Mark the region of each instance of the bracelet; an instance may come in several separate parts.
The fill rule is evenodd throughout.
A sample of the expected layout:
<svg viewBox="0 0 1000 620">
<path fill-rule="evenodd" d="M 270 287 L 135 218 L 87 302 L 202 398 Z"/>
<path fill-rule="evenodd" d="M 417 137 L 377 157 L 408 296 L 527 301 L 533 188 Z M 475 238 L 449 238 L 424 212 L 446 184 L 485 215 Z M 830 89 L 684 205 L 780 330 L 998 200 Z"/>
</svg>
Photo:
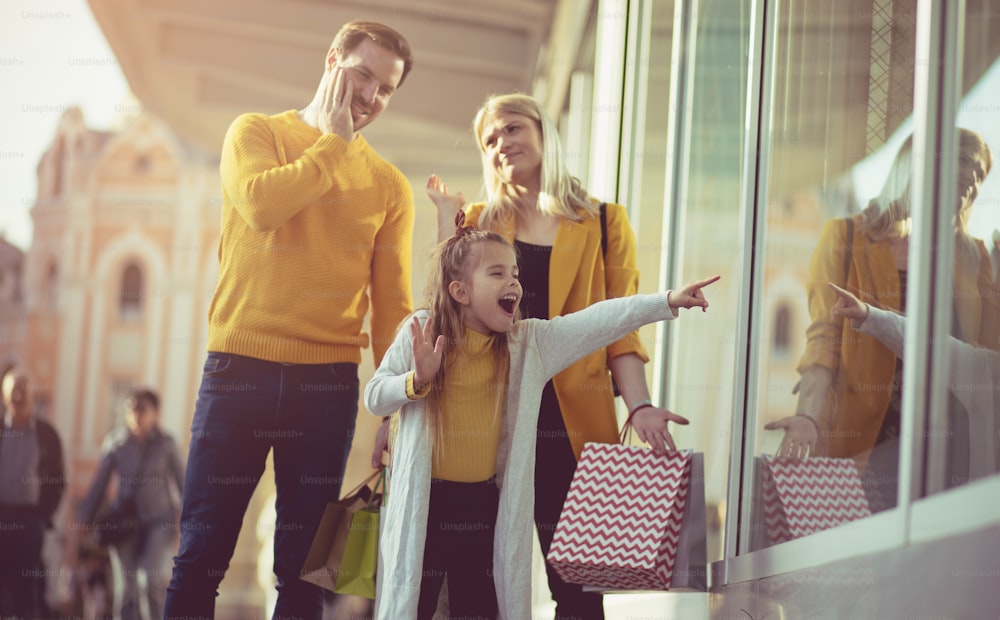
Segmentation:
<svg viewBox="0 0 1000 620">
<path fill-rule="evenodd" d="M 634 413 L 640 409 L 653 406 L 651 400 L 648 399 L 641 401 L 632 406 L 629 410 L 629 417 L 631 417 Z"/>
<path fill-rule="evenodd" d="M 625 425 L 626 427 L 631 425 L 634 414 L 640 410 L 653 407 L 652 401 L 646 400 L 634 406 L 630 411 L 626 420 Z"/>
</svg>

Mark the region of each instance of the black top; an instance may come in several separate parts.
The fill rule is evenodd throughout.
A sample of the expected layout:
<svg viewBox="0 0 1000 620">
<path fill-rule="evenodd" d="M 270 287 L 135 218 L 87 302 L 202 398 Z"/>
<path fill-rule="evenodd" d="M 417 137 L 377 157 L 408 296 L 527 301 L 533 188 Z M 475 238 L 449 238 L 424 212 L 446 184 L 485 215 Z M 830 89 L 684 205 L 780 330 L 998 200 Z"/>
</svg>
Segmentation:
<svg viewBox="0 0 1000 620">
<path fill-rule="evenodd" d="M 549 319 L 549 272 L 552 246 L 537 245 L 515 240 L 514 244 L 517 254 L 519 277 L 523 292 L 523 297 L 520 304 L 521 318 L 532 318 Z"/>
</svg>

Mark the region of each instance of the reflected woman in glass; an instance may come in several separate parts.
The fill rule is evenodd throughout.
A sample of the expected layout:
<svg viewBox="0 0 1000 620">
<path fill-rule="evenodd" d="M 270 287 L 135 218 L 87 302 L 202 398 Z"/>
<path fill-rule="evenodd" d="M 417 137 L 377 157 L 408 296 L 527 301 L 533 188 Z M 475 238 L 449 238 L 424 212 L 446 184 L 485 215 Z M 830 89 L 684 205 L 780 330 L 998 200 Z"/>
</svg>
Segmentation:
<svg viewBox="0 0 1000 620">
<path fill-rule="evenodd" d="M 788 456 L 822 455 L 855 458 L 868 479 L 873 511 L 894 506 L 901 402 L 902 360 L 872 336 L 852 330 L 848 321 L 831 317 L 831 310 L 838 298 L 827 282 L 857 294 L 863 302 L 882 309 L 903 313 L 906 303 L 908 246 L 910 226 L 911 135 L 900 147 L 881 192 L 859 215 L 827 222 L 812 257 L 806 293 L 812 322 L 806 332 L 806 350 L 797 367 L 801 377 L 796 414 L 766 425 L 765 429 L 786 431 L 778 453 Z M 967 224 L 978 190 L 993 164 L 990 149 L 977 133 L 960 128 L 958 178 L 955 225 L 954 312 L 952 335 L 968 343 L 997 347 L 996 318 L 983 311 L 983 303 L 993 297 L 992 268 L 984 243 L 967 233 Z M 968 441 L 968 421 L 961 406 L 956 404 L 949 428 L 955 441 Z M 950 446 L 949 454 L 968 455 L 960 446 Z M 962 464 L 955 462 L 952 474 L 961 476 Z"/>
</svg>

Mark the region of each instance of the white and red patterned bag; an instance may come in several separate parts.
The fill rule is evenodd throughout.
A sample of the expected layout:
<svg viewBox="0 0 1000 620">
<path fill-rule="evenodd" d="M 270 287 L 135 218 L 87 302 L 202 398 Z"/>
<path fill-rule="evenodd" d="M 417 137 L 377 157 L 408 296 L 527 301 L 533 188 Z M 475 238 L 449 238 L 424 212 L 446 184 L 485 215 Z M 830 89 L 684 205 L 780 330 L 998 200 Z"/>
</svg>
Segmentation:
<svg viewBox="0 0 1000 620">
<path fill-rule="evenodd" d="M 681 536 L 691 478 L 692 451 L 669 452 L 660 456 L 648 448 L 615 444 L 586 443 L 583 449 L 563 507 L 547 560 L 565 581 L 605 589 L 643 589 L 662 590 L 670 587 Z M 699 519 L 704 520 L 704 509 Z"/>
<path fill-rule="evenodd" d="M 862 486 L 859 471 L 854 460 L 849 458 L 811 457 L 803 459 L 762 455 L 762 496 L 766 528 L 771 544 L 792 540 L 851 521 L 870 516 L 870 508 Z"/>
</svg>

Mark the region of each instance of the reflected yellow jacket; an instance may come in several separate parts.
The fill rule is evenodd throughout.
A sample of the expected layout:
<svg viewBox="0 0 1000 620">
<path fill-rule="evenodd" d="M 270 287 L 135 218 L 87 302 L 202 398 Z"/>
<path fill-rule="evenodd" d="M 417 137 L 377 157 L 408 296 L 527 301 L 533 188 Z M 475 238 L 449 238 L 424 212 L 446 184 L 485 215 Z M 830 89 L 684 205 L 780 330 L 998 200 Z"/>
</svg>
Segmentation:
<svg viewBox="0 0 1000 620">
<path fill-rule="evenodd" d="M 807 285 L 808 304 L 812 322 L 806 332 L 806 348 L 797 368 L 800 372 L 814 364 L 833 370 L 835 377 L 833 389 L 822 412 L 816 412 L 828 434 L 825 438 L 828 454 L 837 457 L 855 457 L 862 461 L 875 442 L 890 401 L 895 373 L 896 355 L 872 336 L 853 331 L 848 320 L 833 320 L 829 313 L 837 297 L 826 284 L 832 282 L 854 293 L 865 303 L 888 310 L 901 311 L 901 293 L 898 273 L 889 241 L 873 242 L 862 229 L 859 215 L 854 220 L 852 245 L 848 248 L 846 219 L 827 221 L 812 257 Z M 988 255 L 983 245 L 979 269 L 972 270 L 956 265 L 954 272 L 955 314 L 963 340 L 975 344 L 988 344 L 997 349 L 995 312 L 984 312 L 984 308 L 996 303 L 995 290 L 990 280 L 991 268 Z"/>
<path fill-rule="evenodd" d="M 552 250 L 549 277 L 549 317 L 571 314 L 603 299 L 635 295 L 638 291 L 639 272 L 637 266 L 635 238 L 623 206 L 607 203 L 607 255 L 602 257 L 600 217 L 595 216 L 576 222 L 564 219 L 560 224 Z M 585 442 L 618 443 L 618 426 L 614 411 L 612 383 L 607 367 L 607 360 L 631 352 L 648 362 L 648 357 L 636 331 L 620 340 L 581 359 L 557 375 L 553 380 L 568 435 L 577 459 Z M 485 205 L 481 202 L 466 206 L 467 224 L 476 226 Z M 494 228 L 512 242 L 515 237 L 515 221 L 511 217 Z"/>
</svg>

